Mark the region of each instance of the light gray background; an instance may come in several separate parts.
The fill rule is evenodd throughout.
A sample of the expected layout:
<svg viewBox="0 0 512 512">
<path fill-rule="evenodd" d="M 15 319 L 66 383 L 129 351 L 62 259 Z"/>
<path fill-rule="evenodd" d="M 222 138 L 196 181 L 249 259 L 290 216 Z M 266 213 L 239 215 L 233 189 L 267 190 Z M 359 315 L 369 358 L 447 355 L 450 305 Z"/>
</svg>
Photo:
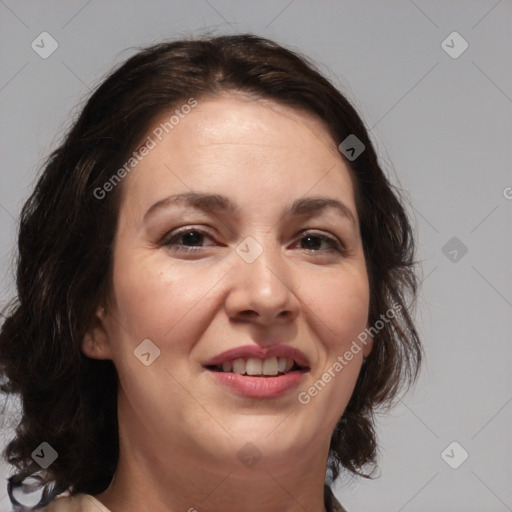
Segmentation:
<svg viewBox="0 0 512 512">
<path fill-rule="evenodd" d="M 60 139 L 76 106 L 113 66 L 135 53 L 134 47 L 209 30 L 218 34 L 250 31 L 291 46 L 313 58 L 355 104 L 366 121 L 387 170 L 409 194 L 412 203 L 424 276 L 417 316 L 428 358 L 416 390 L 406 396 L 392 414 L 380 420 L 378 430 L 382 452 L 380 478 L 373 481 L 357 480 L 336 488 L 336 495 L 350 512 L 512 511 L 511 468 L 512 443 L 510 433 L 512 408 L 510 321 L 512 312 L 511 231 L 512 177 L 510 173 L 512 122 L 511 30 L 512 8 L 511 0 L 467 1 L 253 1 L 215 0 L 131 2 L 111 1 L 26 1 L 0 0 L 0 131 L 0 263 L 2 271 L 2 304 L 14 293 L 11 266 L 19 212 L 32 187 L 39 164 Z M 31 42 L 43 31 L 49 32 L 60 46 L 45 60 L 31 49 Z M 457 470 L 449 467 L 440 454 L 454 440 L 469 453 L 469 457 Z M 455 60 L 446 53 L 440 43 L 455 30 L 470 44 L 467 50 Z M 441 250 L 454 235 L 469 249 L 453 263 Z M 0 485 L 0 512 L 9 510 L 4 484 Z M 9 418 L 4 418 L 3 435 L 9 437 Z M 460 456 L 458 449 L 448 453 L 454 461 Z M 460 50 L 460 40 L 447 43 Z"/>
</svg>

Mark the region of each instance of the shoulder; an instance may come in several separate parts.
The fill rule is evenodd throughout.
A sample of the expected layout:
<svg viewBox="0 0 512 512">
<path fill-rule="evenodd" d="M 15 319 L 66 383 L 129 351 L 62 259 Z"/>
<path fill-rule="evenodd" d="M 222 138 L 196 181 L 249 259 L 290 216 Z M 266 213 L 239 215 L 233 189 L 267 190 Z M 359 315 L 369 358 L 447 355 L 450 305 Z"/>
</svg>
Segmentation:
<svg viewBox="0 0 512 512">
<path fill-rule="evenodd" d="M 80 493 L 75 495 L 61 496 L 55 498 L 45 507 L 39 510 L 39 512 L 110 512 L 103 504 L 91 495 Z"/>
</svg>

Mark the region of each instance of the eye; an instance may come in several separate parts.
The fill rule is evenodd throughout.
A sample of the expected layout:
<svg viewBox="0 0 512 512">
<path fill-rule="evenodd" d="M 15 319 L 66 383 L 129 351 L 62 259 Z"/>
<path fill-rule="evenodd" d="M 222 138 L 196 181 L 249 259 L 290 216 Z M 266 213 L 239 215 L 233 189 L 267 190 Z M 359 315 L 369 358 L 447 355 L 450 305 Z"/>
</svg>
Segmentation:
<svg viewBox="0 0 512 512">
<path fill-rule="evenodd" d="M 159 245 L 168 247 L 176 251 L 192 252 L 200 250 L 203 245 L 201 242 L 206 238 L 213 239 L 207 231 L 192 227 L 187 227 L 174 232 L 167 235 Z M 306 241 L 301 248 L 311 252 L 337 252 L 343 254 L 345 253 L 344 245 L 336 238 L 312 231 L 305 231 L 297 243 L 302 241 Z M 327 248 L 322 249 L 322 243 L 327 244 Z"/>
<path fill-rule="evenodd" d="M 302 248 L 312 252 L 338 252 L 344 255 L 345 249 L 342 243 L 335 238 L 326 235 L 322 233 L 318 233 L 313 231 L 307 231 L 302 233 L 302 237 L 298 241 L 306 241 L 305 245 L 306 246 Z M 319 245 L 321 247 L 322 242 L 328 243 L 328 248 L 323 250 L 319 249 Z"/>
<path fill-rule="evenodd" d="M 202 245 L 201 241 L 204 237 L 212 239 L 206 231 L 191 227 L 189 227 L 170 233 L 170 236 L 165 237 L 163 241 L 159 244 L 162 246 L 170 247 L 174 250 L 179 251 L 191 252 L 199 250 Z M 176 242 L 181 240 L 185 243 L 178 243 Z"/>
</svg>

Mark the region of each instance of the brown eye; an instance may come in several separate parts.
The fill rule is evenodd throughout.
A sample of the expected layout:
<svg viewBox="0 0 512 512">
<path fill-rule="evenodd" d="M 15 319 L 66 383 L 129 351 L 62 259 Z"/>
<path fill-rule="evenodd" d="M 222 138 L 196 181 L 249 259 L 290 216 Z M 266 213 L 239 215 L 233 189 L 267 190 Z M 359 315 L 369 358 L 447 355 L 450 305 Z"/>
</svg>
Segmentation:
<svg viewBox="0 0 512 512">
<path fill-rule="evenodd" d="M 171 235 L 162 241 L 161 245 L 172 248 L 173 250 L 182 251 L 195 251 L 202 247 L 201 241 L 205 238 L 211 238 L 207 232 L 194 228 L 187 228 L 171 233 Z"/>
<path fill-rule="evenodd" d="M 335 251 L 340 253 L 344 253 L 344 248 L 342 244 L 337 240 L 326 235 L 320 233 L 312 232 L 306 232 L 302 234 L 300 241 L 306 241 L 303 243 L 301 248 L 314 252 L 321 252 L 325 251 L 330 252 Z M 324 242 L 328 245 L 328 248 L 322 251 L 321 247 Z"/>
</svg>

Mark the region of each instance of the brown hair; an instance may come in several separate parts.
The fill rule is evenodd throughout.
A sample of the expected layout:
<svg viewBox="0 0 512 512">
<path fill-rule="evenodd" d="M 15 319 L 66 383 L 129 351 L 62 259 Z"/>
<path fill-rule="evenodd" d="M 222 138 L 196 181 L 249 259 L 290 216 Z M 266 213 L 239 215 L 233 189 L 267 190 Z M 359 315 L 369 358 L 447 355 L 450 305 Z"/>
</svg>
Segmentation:
<svg viewBox="0 0 512 512">
<path fill-rule="evenodd" d="M 417 376 L 423 351 L 410 314 L 417 288 L 412 230 L 399 195 L 382 170 L 364 124 L 347 99 L 306 58 L 266 39 L 247 34 L 165 42 L 141 50 L 117 69 L 93 92 L 60 146 L 50 154 L 33 193 L 22 208 L 19 230 L 17 272 L 17 296 L 5 309 L 0 335 L 0 374 L 5 380 L 0 389 L 7 394 L 19 394 L 22 400 L 22 419 L 2 455 L 19 470 L 17 481 L 38 472 L 43 484 L 54 483 L 57 490 L 98 494 L 109 486 L 118 462 L 117 375 L 113 361 L 87 358 L 79 348 L 99 303 L 107 297 L 111 284 L 112 255 L 122 183 L 100 201 L 94 193 L 122 166 L 159 114 L 193 97 L 197 99 L 227 91 L 241 91 L 315 114 L 323 121 L 337 145 L 354 134 L 366 148 L 355 160 L 347 162 L 355 180 L 357 210 L 370 283 L 369 325 L 374 325 L 396 302 L 401 310 L 375 334 L 373 350 L 362 368 L 350 402 L 332 434 L 328 467 L 334 481 L 343 468 L 356 475 L 371 476 L 362 470 L 376 467 L 377 447 L 373 417 L 378 407 L 389 406 L 402 388 L 408 387 Z M 30 455 L 44 440 L 58 452 L 58 458 L 42 473 Z"/>
</svg>

